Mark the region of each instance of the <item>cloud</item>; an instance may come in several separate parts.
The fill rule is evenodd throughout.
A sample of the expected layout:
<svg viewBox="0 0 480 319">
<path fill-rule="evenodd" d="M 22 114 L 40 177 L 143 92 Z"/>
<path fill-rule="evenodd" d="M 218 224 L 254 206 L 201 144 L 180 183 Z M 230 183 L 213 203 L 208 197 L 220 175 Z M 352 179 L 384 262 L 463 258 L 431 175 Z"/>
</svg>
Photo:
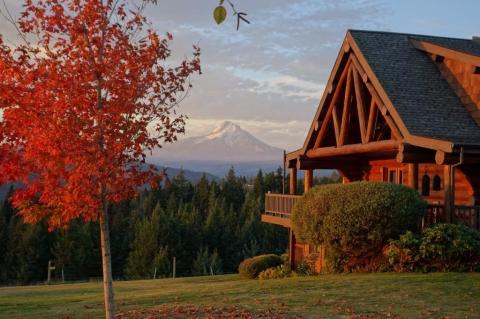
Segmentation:
<svg viewBox="0 0 480 319">
<path fill-rule="evenodd" d="M 258 70 L 234 67 L 227 67 L 227 70 L 233 73 L 233 75 L 242 80 L 248 80 L 257 83 L 250 87 L 248 91 L 260 94 L 277 94 L 284 97 L 288 97 L 299 98 L 303 101 L 307 101 L 310 99 L 320 99 L 325 86 L 311 81 L 303 80 L 297 77 L 280 73 L 273 71 Z"/>
<path fill-rule="evenodd" d="M 212 17 L 212 10 L 219 1 L 162 0 L 155 6 L 150 6 L 146 12 L 147 17 L 152 23 L 152 27 L 162 34 L 168 31 L 173 32 L 174 40 L 171 44 L 172 55 L 167 64 L 174 65 L 192 52 L 191 44 L 199 44 L 202 50 L 202 67 L 203 75 L 193 78 L 193 87 L 188 98 L 183 101 L 179 110 L 190 117 L 186 127 L 188 136 L 201 134 L 227 119 L 235 122 L 270 144 L 291 149 L 298 147 L 302 144 L 321 96 L 347 28 L 371 28 L 380 24 L 382 5 L 381 0 L 261 0 L 235 0 L 237 9 L 247 12 L 251 25 L 243 24 L 237 32 L 235 18 L 230 15 L 225 23 L 216 25 Z M 8 0 L 17 15 L 20 1 Z M 1 32 L 4 33 L 4 22 L 0 21 Z M 14 32 L 9 31 L 9 37 L 15 37 Z"/>
</svg>

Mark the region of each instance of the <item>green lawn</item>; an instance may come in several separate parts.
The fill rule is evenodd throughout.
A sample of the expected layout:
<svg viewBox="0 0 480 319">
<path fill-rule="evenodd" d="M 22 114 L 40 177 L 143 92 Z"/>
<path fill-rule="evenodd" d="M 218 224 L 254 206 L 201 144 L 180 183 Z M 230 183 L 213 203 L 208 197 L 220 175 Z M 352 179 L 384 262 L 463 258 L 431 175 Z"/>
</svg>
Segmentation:
<svg viewBox="0 0 480 319">
<path fill-rule="evenodd" d="M 480 318 L 480 274 L 437 273 L 433 274 L 407 274 L 381 273 L 372 274 L 323 275 L 314 277 L 300 277 L 265 281 L 240 279 L 237 275 L 137 281 L 115 282 L 116 299 L 118 311 L 125 313 L 130 317 L 140 318 L 146 316 L 131 310 L 157 309 L 167 317 L 172 317 L 171 312 L 178 313 L 195 310 L 200 312 L 220 313 L 219 307 L 226 311 L 249 312 L 254 317 L 259 317 L 262 310 L 273 309 L 277 311 L 270 316 L 275 319 L 284 313 L 284 318 L 370 318 Z M 0 318 L 102 318 L 102 288 L 100 283 L 71 284 L 46 286 L 4 287 L 0 288 Z M 183 315 L 184 319 L 193 315 Z"/>
</svg>

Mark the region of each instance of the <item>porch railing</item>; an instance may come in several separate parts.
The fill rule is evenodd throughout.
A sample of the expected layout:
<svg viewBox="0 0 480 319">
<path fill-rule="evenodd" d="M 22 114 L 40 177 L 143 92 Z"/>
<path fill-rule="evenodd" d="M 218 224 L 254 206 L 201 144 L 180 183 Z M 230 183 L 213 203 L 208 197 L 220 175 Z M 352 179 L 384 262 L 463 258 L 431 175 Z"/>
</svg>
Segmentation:
<svg viewBox="0 0 480 319">
<path fill-rule="evenodd" d="M 296 201 L 302 196 L 298 195 L 276 194 L 271 193 L 267 193 L 265 196 L 265 213 L 268 215 L 272 215 L 278 217 L 285 218 L 289 219 Z"/>
<path fill-rule="evenodd" d="M 423 227 L 438 223 L 446 222 L 450 219 L 450 223 L 457 224 L 461 224 L 475 229 L 480 230 L 480 206 L 476 206 L 456 205 L 452 216 L 448 216 L 444 205 L 438 204 L 433 205 L 429 205 L 425 216 L 423 220 Z"/>
<path fill-rule="evenodd" d="M 291 214 L 294 206 L 297 201 L 301 196 L 299 195 L 292 195 L 267 193 L 265 196 L 265 215 L 273 216 L 286 219 L 290 219 Z M 480 206 L 476 206 L 456 205 L 452 218 L 451 223 L 458 224 L 462 224 L 466 226 L 480 230 Z M 447 222 L 449 216 L 446 216 L 445 206 L 441 204 L 428 204 L 427 212 L 422 221 L 422 227 L 426 227 L 438 223 Z"/>
</svg>

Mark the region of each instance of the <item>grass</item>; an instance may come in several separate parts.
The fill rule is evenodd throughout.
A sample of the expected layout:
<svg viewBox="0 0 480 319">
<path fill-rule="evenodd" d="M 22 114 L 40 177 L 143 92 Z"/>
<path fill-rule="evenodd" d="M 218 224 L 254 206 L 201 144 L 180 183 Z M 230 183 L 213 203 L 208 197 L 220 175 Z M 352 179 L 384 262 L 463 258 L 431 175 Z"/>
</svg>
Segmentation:
<svg viewBox="0 0 480 319">
<path fill-rule="evenodd" d="M 243 309 L 255 311 L 270 308 L 279 309 L 289 318 L 299 317 L 304 318 L 480 318 L 480 274 L 442 273 L 418 274 L 377 273 L 371 274 L 323 275 L 312 277 L 301 277 L 263 281 L 242 279 L 237 275 L 154 280 L 114 282 L 118 311 L 130 311 L 134 309 L 156 309 L 163 305 L 221 307 L 228 307 L 237 305 Z M 0 287 L 0 318 L 102 318 L 103 312 L 102 283 L 80 283 L 46 286 Z"/>
</svg>

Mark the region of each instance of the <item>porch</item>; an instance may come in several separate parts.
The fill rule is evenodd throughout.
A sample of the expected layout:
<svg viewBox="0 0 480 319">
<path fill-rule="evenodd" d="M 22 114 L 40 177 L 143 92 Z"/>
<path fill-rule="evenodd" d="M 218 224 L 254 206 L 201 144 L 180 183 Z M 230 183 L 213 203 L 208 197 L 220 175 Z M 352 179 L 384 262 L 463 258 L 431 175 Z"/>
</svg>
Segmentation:
<svg viewBox="0 0 480 319">
<path fill-rule="evenodd" d="M 449 211 L 449 207 L 445 207 L 445 205 L 435 204 L 429 204 L 427 210 L 426 214 L 422 220 L 422 227 L 426 227 L 437 223 L 448 222 L 455 224 L 461 224 L 475 229 L 480 230 L 480 205 L 473 206 L 463 205 L 455 205 L 453 213 L 451 217 L 445 212 Z M 290 218 L 295 204 L 301 196 L 297 195 L 279 194 L 267 193 L 265 196 L 265 212 L 262 216 L 262 221 L 265 222 L 278 225 L 289 228 L 291 227 Z"/>
</svg>

